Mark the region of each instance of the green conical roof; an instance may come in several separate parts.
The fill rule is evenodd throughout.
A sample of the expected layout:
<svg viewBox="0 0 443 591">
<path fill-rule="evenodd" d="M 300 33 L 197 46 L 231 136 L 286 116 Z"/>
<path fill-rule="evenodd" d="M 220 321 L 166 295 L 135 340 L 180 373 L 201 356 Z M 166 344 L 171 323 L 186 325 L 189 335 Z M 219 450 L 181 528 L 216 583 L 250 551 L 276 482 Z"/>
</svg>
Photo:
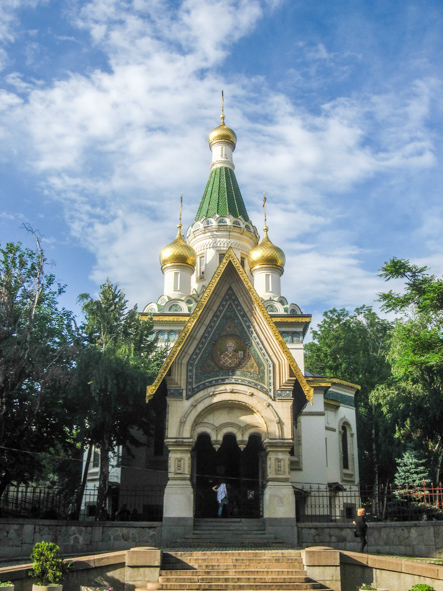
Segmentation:
<svg viewBox="0 0 443 591">
<path fill-rule="evenodd" d="M 217 214 L 220 216 L 232 215 L 234 217 L 241 217 L 246 221 L 250 221 L 236 178 L 234 171 L 230 168 L 222 166 L 216 168 L 211 171 L 202 199 L 195 218 L 195 222 L 205 217 L 212 217 Z"/>
</svg>

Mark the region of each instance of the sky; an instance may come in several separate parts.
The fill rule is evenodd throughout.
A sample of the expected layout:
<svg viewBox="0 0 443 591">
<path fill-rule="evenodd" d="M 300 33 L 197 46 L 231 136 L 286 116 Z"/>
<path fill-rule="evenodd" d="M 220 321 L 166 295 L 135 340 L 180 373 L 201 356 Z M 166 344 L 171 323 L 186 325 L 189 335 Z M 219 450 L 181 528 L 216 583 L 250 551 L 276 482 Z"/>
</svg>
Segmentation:
<svg viewBox="0 0 443 591">
<path fill-rule="evenodd" d="M 287 259 L 281 293 L 318 321 L 324 311 L 336 307 L 378 306 L 376 294 L 390 287 L 377 275 L 381 266 L 394 256 L 429 266 L 434 275 L 443 275 L 443 145 L 443 3 L 439 0 L 28 0 L 0 0 L 0 246 L 15 240 L 33 248 L 33 238 L 22 226 L 28 224 L 40 233 L 49 264 L 48 268 L 66 288 L 62 304 L 78 313 L 77 295 L 87 292 L 94 296 L 107 277 L 122 287 L 130 303 L 142 308 L 164 292 L 158 253 L 175 238 L 181 192 L 184 200 L 183 223 L 185 230 L 193 221 L 209 175 L 208 133 L 220 123 L 222 88 L 225 96 L 226 123 L 236 131 L 238 141 L 234 156 L 236 175 L 250 217 L 262 236 L 263 219 L 262 196 L 266 192 L 269 238 L 285 252 Z"/>
</svg>

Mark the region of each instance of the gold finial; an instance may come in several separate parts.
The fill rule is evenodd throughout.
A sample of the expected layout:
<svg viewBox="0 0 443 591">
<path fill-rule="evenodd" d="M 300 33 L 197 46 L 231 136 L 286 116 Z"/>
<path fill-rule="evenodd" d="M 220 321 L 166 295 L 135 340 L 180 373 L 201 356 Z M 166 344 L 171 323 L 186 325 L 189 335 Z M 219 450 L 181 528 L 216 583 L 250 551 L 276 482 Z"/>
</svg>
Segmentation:
<svg viewBox="0 0 443 591">
<path fill-rule="evenodd" d="M 177 227 L 179 228 L 179 231 L 182 227 L 181 221 L 182 215 L 183 198 L 183 194 L 181 194 L 180 197 L 180 208 L 179 219 L 179 223 Z"/>
<path fill-rule="evenodd" d="M 264 217 L 264 230 L 266 233 L 268 229 L 267 224 L 266 205 L 267 197 L 264 192 L 263 195 L 263 199 Z"/>
<path fill-rule="evenodd" d="M 224 111 L 224 92 L 222 89 L 221 93 L 222 97 L 222 113 L 221 115 L 222 125 L 224 125 L 225 118 Z"/>
</svg>

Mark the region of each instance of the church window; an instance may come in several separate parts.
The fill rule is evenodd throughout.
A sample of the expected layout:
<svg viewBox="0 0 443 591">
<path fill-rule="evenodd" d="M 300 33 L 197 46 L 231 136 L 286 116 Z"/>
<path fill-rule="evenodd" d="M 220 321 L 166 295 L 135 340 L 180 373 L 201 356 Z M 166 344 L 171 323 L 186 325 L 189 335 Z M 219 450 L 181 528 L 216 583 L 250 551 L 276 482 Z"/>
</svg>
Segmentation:
<svg viewBox="0 0 443 591">
<path fill-rule="evenodd" d="M 265 288 L 267 292 L 272 292 L 272 281 L 271 274 L 265 274 Z"/>
<path fill-rule="evenodd" d="M 281 335 L 285 343 L 289 343 L 290 341 L 290 335 L 286 332 L 282 332 Z"/>
<path fill-rule="evenodd" d="M 342 418 L 338 426 L 340 461 L 340 469 L 342 480 L 354 482 L 355 478 L 354 441 L 354 435 L 350 424 L 346 418 Z"/>
<path fill-rule="evenodd" d="M 178 272 L 174 272 L 174 291 L 179 291 L 180 287 L 180 273 Z"/>
<path fill-rule="evenodd" d="M 204 256 L 200 256 L 199 259 L 199 277 L 200 279 L 204 279 L 205 275 L 205 258 Z"/>
<path fill-rule="evenodd" d="M 209 219 L 208 218 L 205 222 L 205 224 L 206 226 L 213 225 L 213 221 Z"/>
<path fill-rule="evenodd" d="M 278 309 L 274 304 L 270 304 L 266 306 L 267 311 L 270 313 L 278 313 Z"/>
<path fill-rule="evenodd" d="M 224 257 L 226 253 L 224 251 L 223 253 L 219 253 L 219 265 L 222 262 Z"/>
<path fill-rule="evenodd" d="M 178 304 L 171 304 L 168 310 L 168 311 L 173 312 L 181 312 L 183 311 L 181 306 Z"/>
<path fill-rule="evenodd" d="M 234 220 L 233 223 L 234 226 L 241 227 L 241 223 L 237 220 Z"/>
<path fill-rule="evenodd" d="M 227 224 L 227 220 L 225 219 L 221 219 L 217 222 L 220 224 Z"/>
<path fill-rule="evenodd" d="M 158 331 L 157 336 L 158 336 L 158 340 L 161 344 L 162 343 L 166 341 L 166 335 L 164 331 Z"/>
<path fill-rule="evenodd" d="M 349 468 L 349 461 L 348 440 L 348 436 L 347 427 L 343 425 L 342 428 L 341 436 L 342 440 L 342 457 L 343 469 L 348 470 Z"/>
<path fill-rule="evenodd" d="M 170 342 L 171 343 L 176 341 L 177 337 L 177 335 L 175 331 L 169 331 L 168 334 L 168 342 Z"/>
<path fill-rule="evenodd" d="M 251 231 L 251 227 L 247 224 L 245 224 L 245 228 L 250 231 Z"/>
<path fill-rule="evenodd" d="M 293 343 L 301 343 L 302 341 L 302 337 L 300 333 L 296 332 L 295 331 L 292 335 L 292 339 Z"/>
<path fill-rule="evenodd" d="M 240 263 L 243 269 L 245 268 L 245 257 L 243 256 L 241 256 L 240 261 Z"/>
<path fill-rule="evenodd" d="M 99 468 L 100 464 L 100 451 L 94 448 L 93 453 L 92 464 L 92 468 L 96 469 Z"/>
<path fill-rule="evenodd" d="M 325 439 L 325 447 L 326 463 L 326 467 L 328 467 L 328 441 L 326 436 Z"/>
</svg>

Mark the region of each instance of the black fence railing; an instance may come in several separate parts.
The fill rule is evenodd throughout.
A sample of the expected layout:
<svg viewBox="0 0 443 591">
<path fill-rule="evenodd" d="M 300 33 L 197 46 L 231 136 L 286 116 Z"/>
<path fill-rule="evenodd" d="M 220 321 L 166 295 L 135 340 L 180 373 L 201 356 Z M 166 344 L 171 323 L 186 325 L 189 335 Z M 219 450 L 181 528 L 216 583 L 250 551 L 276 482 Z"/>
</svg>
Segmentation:
<svg viewBox="0 0 443 591">
<path fill-rule="evenodd" d="M 377 521 L 400 521 L 443 520 L 443 486 L 424 483 L 414 487 L 365 486 L 334 483 L 329 485 L 319 484 L 294 484 L 295 504 L 297 521 L 301 523 L 332 523 L 349 522 L 354 519 L 359 507 L 365 507 L 367 519 Z M 95 520 L 97 506 L 97 488 L 87 489 L 83 496 L 80 514 L 75 513 L 76 491 L 67 492 L 58 489 L 23 485 L 7 487 L 0 499 L 0 517 Z M 114 521 L 162 521 L 163 515 L 164 484 L 130 488 L 110 487 L 106 499 L 106 511 L 105 518 Z M 229 517 L 263 517 L 263 487 L 258 482 L 248 481 L 240 484 L 229 483 Z M 194 488 L 195 517 L 214 517 L 217 510 L 216 496 L 210 485 L 201 481 Z"/>
<path fill-rule="evenodd" d="M 95 520 L 97 504 L 97 487 L 86 489 L 83 496 L 80 513 L 76 509 L 77 490 L 69 493 L 60 489 L 29 486 L 8 486 L 0 499 L 0 515 L 4 517 L 18 517 L 48 519 L 78 519 Z M 121 487 L 110 487 L 106 496 L 106 510 L 104 518 L 113 521 L 161 521 L 163 516 L 163 505 L 164 485 L 153 485 L 128 489 Z"/>
<path fill-rule="evenodd" d="M 441 484 L 435 485 L 424 483 L 418 486 L 407 487 L 348 485 L 335 483 L 330 485 L 310 484 L 300 484 L 295 487 L 297 521 L 302 523 L 319 522 L 331 522 L 336 523 L 353 521 L 359 507 L 365 508 L 367 519 L 377 521 L 407 521 L 430 520 L 443 520 L 443 489 Z"/>
</svg>

